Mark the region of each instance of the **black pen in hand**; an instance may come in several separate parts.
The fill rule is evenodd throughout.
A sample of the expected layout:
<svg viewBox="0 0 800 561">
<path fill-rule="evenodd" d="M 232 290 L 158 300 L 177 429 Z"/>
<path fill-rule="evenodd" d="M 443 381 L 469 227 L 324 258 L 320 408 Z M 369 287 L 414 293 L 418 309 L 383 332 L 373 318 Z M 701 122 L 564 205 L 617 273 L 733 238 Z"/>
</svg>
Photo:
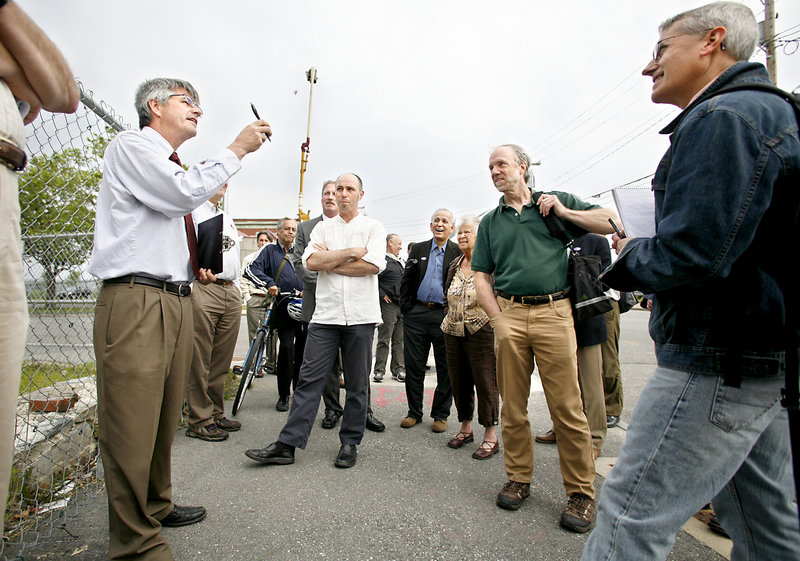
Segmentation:
<svg viewBox="0 0 800 561">
<path fill-rule="evenodd" d="M 261 119 L 257 110 L 252 102 L 251 103 L 251 109 L 257 120 Z M 271 142 L 271 135 L 267 133 L 264 134 L 266 134 L 266 138 Z"/>
<path fill-rule="evenodd" d="M 620 238 L 624 238 L 626 237 L 624 233 L 620 230 L 613 220 L 613 219 L 609 218 L 608 220 L 611 225 L 616 233 Z"/>
</svg>

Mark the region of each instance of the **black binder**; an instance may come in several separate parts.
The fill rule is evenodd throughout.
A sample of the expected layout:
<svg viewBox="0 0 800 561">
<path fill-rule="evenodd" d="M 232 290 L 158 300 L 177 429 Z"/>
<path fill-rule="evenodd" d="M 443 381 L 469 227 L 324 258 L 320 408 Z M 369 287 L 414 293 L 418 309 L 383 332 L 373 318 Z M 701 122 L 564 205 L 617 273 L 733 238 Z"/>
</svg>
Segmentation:
<svg viewBox="0 0 800 561">
<path fill-rule="evenodd" d="M 220 274 L 223 270 L 223 215 L 221 214 L 198 224 L 198 232 L 197 239 L 198 243 L 199 263 L 200 268 L 208 269 L 215 274 Z"/>
</svg>

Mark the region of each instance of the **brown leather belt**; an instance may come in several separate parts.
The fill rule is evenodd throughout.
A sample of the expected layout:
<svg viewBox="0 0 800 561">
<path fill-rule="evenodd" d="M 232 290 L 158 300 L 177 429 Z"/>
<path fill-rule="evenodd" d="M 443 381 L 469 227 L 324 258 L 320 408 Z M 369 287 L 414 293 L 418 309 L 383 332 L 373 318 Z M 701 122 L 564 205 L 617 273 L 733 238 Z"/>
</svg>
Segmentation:
<svg viewBox="0 0 800 561">
<path fill-rule="evenodd" d="M 22 171 L 25 167 L 27 163 L 27 156 L 24 151 L 20 148 L 11 140 L 0 133 L 0 163 L 1 163 L 13 171 Z"/>
<path fill-rule="evenodd" d="M 215 280 L 214 283 L 215 284 L 223 286 L 229 286 L 233 284 L 233 281 L 225 280 L 217 279 L 219 280 Z"/>
<path fill-rule="evenodd" d="M 443 308 L 443 304 L 431 302 L 427 302 L 417 301 L 418 304 L 425 307 L 429 309 L 436 309 Z"/>
<path fill-rule="evenodd" d="M 525 305 L 539 305 L 548 303 L 551 301 L 557 301 L 568 297 L 569 288 L 549 295 L 523 296 L 512 295 L 498 290 L 498 296 L 508 300 L 521 303 Z"/>
</svg>

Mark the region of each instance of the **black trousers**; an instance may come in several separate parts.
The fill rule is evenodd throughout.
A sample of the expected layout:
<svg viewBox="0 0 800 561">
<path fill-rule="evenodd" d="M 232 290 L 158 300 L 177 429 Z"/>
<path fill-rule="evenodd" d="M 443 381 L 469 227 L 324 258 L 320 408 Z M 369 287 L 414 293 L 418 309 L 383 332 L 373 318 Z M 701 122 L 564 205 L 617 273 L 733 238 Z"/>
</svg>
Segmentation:
<svg viewBox="0 0 800 561">
<path fill-rule="evenodd" d="M 298 383 L 300 366 L 304 352 L 306 337 L 306 330 L 305 325 L 289 317 L 285 307 L 277 310 L 275 319 L 278 338 L 280 343 L 277 361 L 277 381 L 279 398 L 288 398 L 292 387 L 296 388 Z"/>
<path fill-rule="evenodd" d="M 408 404 L 408 416 L 420 420 L 423 415 L 423 404 L 425 369 L 431 345 L 433 349 L 436 369 L 437 383 L 432 400 L 431 417 L 435 420 L 444 420 L 449 416 L 453 399 L 447 366 L 444 336 L 440 326 L 444 316 L 444 309 L 428 309 L 418 303 L 403 316 L 404 326 L 404 357 L 406 372 L 405 386 Z"/>
<path fill-rule="evenodd" d="M 339 434 L 342 444 L 360 444 L 365 430 L 368 402 L 369 375 L 371 369 L 374 323 L 349 326 L 311 323 L 308 327 L 307 344 L 301 368 L 299 381 L 295 391 L 288 419 L 279 436 L 279 441 L 305 450 L 317 413 L 326 379 L 341 346 L 345 374 L 346 394 L 343 416 Z"/>
</svg>

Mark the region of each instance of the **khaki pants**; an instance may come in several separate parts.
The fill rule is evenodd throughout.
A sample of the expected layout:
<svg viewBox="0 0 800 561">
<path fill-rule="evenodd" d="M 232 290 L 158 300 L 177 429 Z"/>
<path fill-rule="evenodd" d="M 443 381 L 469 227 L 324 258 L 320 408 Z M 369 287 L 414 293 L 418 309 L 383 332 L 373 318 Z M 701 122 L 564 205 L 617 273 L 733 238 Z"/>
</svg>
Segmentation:
<svg viewBox="0 0 800 561">
<path fill-rule="evenodd" d="M 605 343 L 601 343 L 603 367 L 603 380 L 605 396 L 606 415 L 620 416 L 623 409 L 623 389 L 619 356 L 620 315 L 618 302 L 613 301 L 611 310 L 605 313 L 608 337 Z"/>
<path fill-rule="evenodd" d="M 576 352 L 577 348 L 570 301 L 565 299 L 530 307 L 498 296 L 497 301 L 502 311 L 491 320 L 495 335 L 498 383 L 502 399 L 501 417 L 505 467 L 510 480 L 526 483 L 531 482 L 533 471 L 533 441 L 527 407 L 535 358 L 557 439 L 558 454 L 566 494 L 581 493 L 595 498 L 594 479 L 595 475 L 590 431 L 582 406 L 578 381 Z"/>
<path fill-rule="evenodd" d="M 584 409 L 591 432 L 593 448 L 602 451 L 607 432 L 606 413 L 602 375 L 602 359 L 601 344 L 588 346 L 578 347 L 577 353 L 578 361 L 579 382 Z"/>
<path fill-rule="evenodd" d="M 20 208 L 18 198 L 17 174 L 0 164 L 0 287 L 0 326 L 0 405 L 0 495 L 2 499 L 2 511 L 4 516 L 10 476 L 10 469 L 13 458 L 16 412 L 25 342 L 28 326 L 28 315 L 22 268 L 20 230 Z M 23 123 L 13 97 L 4 82 L 0 78 L 0 131 L 20 145 L 24 145 Z"/>
<path fill-rule="evenodd" d="M 94 345 L 97 363 L 99 442 L 105 472 L 109 509 L 109 553 L 111 559 L 172 560 L 171 552 L 161 533 L 160 520 L 172 511 L 171 486 L 171 450 L 183 401 L 192 352 L 193 318 L 190 298 L 177 296 L 157 288 L 131 284 L 103 285 L 98 297 L 94 325 Z"/>
<path fill-rule="evenodd" d="M 193 309 L 194 334 L 192 363 L 187 387 L 188 423 L 193 429 L 203 427 L 224 416 L 224 386 L 234 352 L 241 322 L 241 295 L 235 284 L 225 285 L 194 283 L 191 297 Z"/>
</svg>

